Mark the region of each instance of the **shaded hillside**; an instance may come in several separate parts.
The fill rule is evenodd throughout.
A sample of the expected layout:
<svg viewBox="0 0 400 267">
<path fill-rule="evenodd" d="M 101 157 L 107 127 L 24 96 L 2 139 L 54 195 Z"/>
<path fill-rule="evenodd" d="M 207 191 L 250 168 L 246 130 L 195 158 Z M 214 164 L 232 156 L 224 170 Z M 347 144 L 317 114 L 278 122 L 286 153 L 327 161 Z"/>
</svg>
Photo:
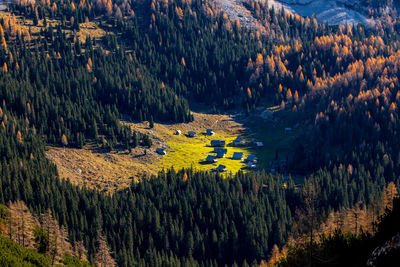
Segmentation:
<svg viewBox="0 0 400 267">
<path fill-rule="evenodd" d="M 323 236 L 320 242 L 316 242 L 313 247 L 307 246 L 290 247 L 287 256 L 276 263 L 275 266 L 308 266 L 312 264 L 312 266 L 397 266 L 399 259 L 399 230 L 398 226 L 400 222 L 400 202 L 398 198 L 394 200 L 394 205 L 392 210 L 388 210 L 381 218 L 377 226 L 377 231 L 374 235 L 368 234 L 356 234 L 349 232 L 345 232 L 337 231 L 333 234 Z M 310 255 L 310 249 L 312 249 L 311 258 Z"/>
</svg>

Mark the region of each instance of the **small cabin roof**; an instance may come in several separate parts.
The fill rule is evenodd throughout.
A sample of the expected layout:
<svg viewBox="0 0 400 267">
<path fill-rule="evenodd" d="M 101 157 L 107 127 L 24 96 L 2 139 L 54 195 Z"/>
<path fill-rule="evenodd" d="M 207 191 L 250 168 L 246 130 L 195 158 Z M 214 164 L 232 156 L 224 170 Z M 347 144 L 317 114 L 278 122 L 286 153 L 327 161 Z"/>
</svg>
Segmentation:
<svg viewBox="0 0 400 267">
<path fill-rule="evenodd" d="M 196 134 L 196 132 L 192 131 L 188 131 L 188 136 L 194 137 Z"/>
<path fill-rule="evenodd" d="M 215 156 L 211 155 L 208 155 L 206 159 L 206 161 L 212 162 L 210 161 L 215 161 Z"/>
<path fill-rule="evenodd" d="M 212 145 L 210 146 L 225 146 L 225 141 L 223 140 L 211 140 L 210 144 Z"/>
<path fill-rule="evenodd" d="M 236 159 L 241 159 L 243 157 L 243 153 L 241 152 L 234 152 L 233 154 L 233 158 Z"/>
<path fill-rule="evenodd" d="M 224 148 L 216 147 L 213 152 L 217 153 L 222 152 L 220 153 L 225 153 L 226 154 L 228 150 L 229 149 Z"/>
<path fill-rule="evenodd" d="M 219 165 L 217 168 L 217 170 L 222 171 L 227 171 L 226 166 L 224 165 Z"/>
<path fill-rule="evenodd" d="M 161 155 L 166 155 L 167 154 L 163 148 L 157 148 L 156 150 L 156 154 L 157 153 Z"/>
<path fill-rule="evenodd" d="M 213 135 L 216 133 L 211 129 L 206 129 L 206 135 Z"/>
<path fill-rule="evenodd" d="M 218 153 L 217 151 L 217 156 L 218 158 L 222 158 L 226 156 L 224 155 L 227 154 L 223 151 L 219 151 Z"/>
</svg>

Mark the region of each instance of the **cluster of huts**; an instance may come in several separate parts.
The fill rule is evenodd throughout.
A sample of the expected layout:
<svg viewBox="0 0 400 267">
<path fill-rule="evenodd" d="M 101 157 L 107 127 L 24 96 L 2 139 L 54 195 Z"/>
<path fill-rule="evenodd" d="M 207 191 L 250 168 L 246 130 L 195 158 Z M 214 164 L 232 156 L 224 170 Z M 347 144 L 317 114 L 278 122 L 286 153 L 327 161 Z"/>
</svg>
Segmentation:
<svg viewBox="0 0 400 267">
<path fill-rule="evenodd" d="M 211 152 L 216 154 L 214 155 L 208 155 L 206 159 L 207 164 L 208 163 L 214 163 L 218 162 L 218 158 L 224 158 L 228 151 L 225 147 L 226 143 L 224 140 L 211 140 L 209 145 L 215 149 Z M 252 155 L 249 155 L 245 160 L 246 164 L 247 162 L 247 167 L 251 169 L 255 169 L 257 166 L 257 160 L 256 156 Z M 232 156 L 233 161 L 234 160 L 243 160 L 243 152 L 234 152 Z M 233 142 L 234 147 L 235 146 L 241 145 L 245 142 L 244 141 L 242 137 L 238 136 Z M 223 172 L 227 171 L 227 169 L 225 165 L 219 165 L 216 169 L 216 171 Z"/>
<path fill-rule="evenodd" d="M 167 152 L 162 148 L 158 148 L 154 151 L 160 155 L 167 155 Z M 192 138 L 196 136 L 196 132 L 194 131 L 188 131 L 186 135 L 188 137 Z M 207 129 L 206 132 L 206 134 L 211 136 L 215 134 L 211 129 Z M 175 135 L 181 135 L 182 133 L 182 131 L 180 130 L 176 130 L 175 133 Z"/>
<path fill-rule="evenodd" d="M 216 155 L 208 155 L 205 160 L 208 163 L 217 163 L 219 158 L 224 158 L 227 153 L 226 142 L 225 140 L 211 140 L 210 146 L 215 148 L 212 152 Z M 253 155 L 249 155 L 245 160 L 247 168 L 252 169 L 257 168 L 257 157 Z M 245 140 L 239 135 L 232 143 L 233 146 L 241 146 L 245 145 Z M 243 160 L 243 152 L 234 152 L 232 156 L 232 160 Z M 223 165 L 219 165 L 215 170 L 219 172 L 223 172 L 227 171 L 227 167 Z M 156 153 L 163 155 L 167 155 L 167 152 L 162 148 L 157 148 Z M 252 142 L 256 147 L 261 148 L 264 146 L 262 142 L 260 142 L 253 140 Z M 196 131 L 188 131 L 186 136 L 192 138 L 196 136 Z M 216 133 L 210 129 L 206 129 L 205 135 L 212 136 Z M 174 135 L 180 135 L 182 134 L 181 130 L 176 130 Z"/>
</svg>

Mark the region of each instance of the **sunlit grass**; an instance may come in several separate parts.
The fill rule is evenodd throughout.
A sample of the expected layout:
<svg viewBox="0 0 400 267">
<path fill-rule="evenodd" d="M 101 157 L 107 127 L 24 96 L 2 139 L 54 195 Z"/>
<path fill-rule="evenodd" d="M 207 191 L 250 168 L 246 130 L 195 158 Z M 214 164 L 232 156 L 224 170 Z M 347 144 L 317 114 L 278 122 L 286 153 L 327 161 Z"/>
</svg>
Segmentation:
<svg viewBox="0 0 400 267">
<path fill-rule="evenodd" d="M 232 156 L 234 152 L 244 152 L 244 159 L 251 153 L 249 147 L 234 147 L 229 145 L 237 136 L 228 136 L 218 133 L 216 135 L 212 136 L 199 135 L 193 138 L 189 138 L 185 136 L 174 136 L 168 143 L 170 148 L 166 151 L 169 153 L 160 160 L 157 167 L 160 169 L 168 169 L 172 167 L 177 170 L 184 168 L 192 167 L 197 170 L 208 170 L 215 169 L 220 164 L 225 165 L 229 172 L 235 173 L 241 170 L 245 172 L 247 171 L 245 161 L 233 160 Z M 228 152 L 225 158 L 219 158 L 217 163 L 210 164 L 205 162 L 205 158 L 209 155 L 214 155 L 216 154 L 211 152 L 215 149 L 209 146 L 210 144 L 210 140 L 225 140 L 227 145 Z"/>
</svg>

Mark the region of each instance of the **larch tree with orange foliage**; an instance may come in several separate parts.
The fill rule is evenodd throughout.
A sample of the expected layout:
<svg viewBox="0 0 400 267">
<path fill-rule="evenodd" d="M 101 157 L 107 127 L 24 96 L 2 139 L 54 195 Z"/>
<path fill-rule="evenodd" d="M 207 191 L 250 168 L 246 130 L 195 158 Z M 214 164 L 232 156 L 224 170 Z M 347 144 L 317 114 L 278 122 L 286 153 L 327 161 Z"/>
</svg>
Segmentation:
<svg viewBox="0 0 400 267">
<path fill-rule="evenodd" d="M 67 146 L 68 145 L 68 141 L 66 136 L 64 133 L 61 138 L 61 142 L 63 146 Z"/>
<path fill-rule="evenodd" d="M 23 143 L 22 135 L 20 131 L 18 129 L 17 135 L 16 133 L 16 138 L 18 142 L 19 143 Z"/>
<path fill-rule="evenodd" d="M 395 184 L 393 183 L 395 182 L 390 182 L 387 186 L 385 190 L 383 195 L 383 199 L 384 207 L 390 210 L 393 208 L 393 200 L 395 196 L 396 196 L 398 192 Z"/>
</svg>

